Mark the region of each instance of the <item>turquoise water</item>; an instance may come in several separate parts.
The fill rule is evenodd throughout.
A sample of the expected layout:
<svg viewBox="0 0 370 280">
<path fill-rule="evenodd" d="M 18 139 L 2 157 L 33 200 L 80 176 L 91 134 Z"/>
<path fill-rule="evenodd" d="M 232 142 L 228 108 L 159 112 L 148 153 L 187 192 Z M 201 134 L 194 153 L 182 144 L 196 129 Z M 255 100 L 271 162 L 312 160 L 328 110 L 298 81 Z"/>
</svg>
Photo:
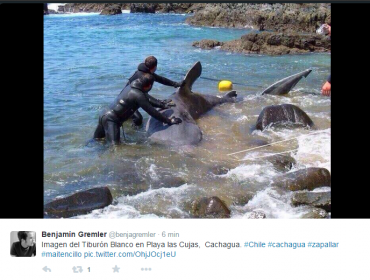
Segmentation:
<svg viewBox="0 0 370 280">
<path fill-rule="evenodd" d="M 163 201 L 151 201 L 160 210 L 146 209 L 143 205 L 148 202 L 135 197 L 139 191 L 152 195 L 152 188 L 160 189 L 164 185 L 154 183 L 171 174 L 196 190 L 185 199 L 202 194 L 207 187 L 211 188 L 207 195 L 212 193 L 212 188 L 218 179 L 202 180 L 207 174 L 205 166 L 225 162 L 221 159 L 217 160 L 210 158 L 209 151 L 220 147 L 213 143 L 224 140 L 222 134 L 237 140 L 230 141 L 228 150 L 240 149 L 240 136 L 247 140 L 254 136 L 249 130 L 263 107 L 271 104 L 292 103 L 304 109 L 323 130 L 330 129 L 330 99 L 319 95 L 321 86 L 330 71 L 330 54 L 317 54 L 278 56 L 246 55 L 228 53 L 217 50 L 202 50 L 192 47 L 192 42 L 203 39 L 213 39 L 223 41 L 237 39 L 251 30 L 197 27 L 187 25 L 184 20 L 190 15 L 158 14 L 125 14 L 113 16 L 100 16 L 96 14 L 74 14 L 70 15 L 50 15 L 44 17 L 44 174 L 45 203 L 57 197 L 100 185 L 110 186 L 115 198 L 116 205 L 125 205 L 122 217 L 144 217 L 149 214 L 158 217 L 186 217 L 185 213 L 175 215 Z M 199 122 L 204 134 L 203 143 L 196 148 L 200 158 L 184 155 L 147 144 L 143 128 L 137 131 L 125 124 L 126 144 L 114 150 L 102 144 L 89 143 L 97 123 L 99 111 L 116 97 L 138 65 L 149 55 L 155 55 L 159 61 L 157 73 L 178 82 L 196 61 L 201 61 L 203 68 L 202 76 L 217 79 L 227 79 L 244 85 L 234 85 L 242 102 L 221 107 L 211 112 Z M 309 77 L 298 84 L 297 89 L 290 97 L 259 97 L 258 92 L 278 80 L 309 68 L 314 69 Z M 198 92 L 218 95 L 217 82 L 198 78 L 193 88 Z M 175 89 L 156 83 L 150 93 L 157 98 L 167 98 Z M 258 135 L 273 140 L 276 135 L 283 137 L 292 132 L 271 131 L 271 135 Z M 330 169 L 330 147 L 319 164 Z M 217 195 L 232 203 L 232 196 L 228 196 L 227 187 Z M 246 210 L 234 209 L 235 216 L 239 216 L 249 210 L 248 206 Z M 308 162 L 302 161 L 302 166 L 314 165 L 316 158 Z M 130 195 L 130 201 L 118 201 L 126 195 Z M 233 179 L 225 180 L 224 185 L 233 184 Z M 214 121 L 220 122 L 214 130 Z M 193 168 L 204 170 L 199 174 Z M 224 119 L 215 119 L 221 114 Z M 257 176 L 268 176 L 257 172 Z M 97 217 L 111 217 L 103 214 Z M 177 207 L 181 210 L 181 202 Z M 153 170 L 152 176 L 147 175 Z"/>
</svg>

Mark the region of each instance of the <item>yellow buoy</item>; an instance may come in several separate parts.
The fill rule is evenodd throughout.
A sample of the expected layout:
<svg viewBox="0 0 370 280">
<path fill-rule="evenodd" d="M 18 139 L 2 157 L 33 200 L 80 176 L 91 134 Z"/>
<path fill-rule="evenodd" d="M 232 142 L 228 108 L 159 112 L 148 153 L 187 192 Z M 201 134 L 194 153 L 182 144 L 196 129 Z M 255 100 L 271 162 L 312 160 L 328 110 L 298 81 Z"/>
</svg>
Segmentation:
<svg viewBox="0 0 370 280">
<path fill-rule="evenodd" d="M 232 82 L 228 80 L 223 80 L 219 82 L 218 87 L 219 91 L 228 91 L 232 90 L 233 86 Z"/>
</svg>

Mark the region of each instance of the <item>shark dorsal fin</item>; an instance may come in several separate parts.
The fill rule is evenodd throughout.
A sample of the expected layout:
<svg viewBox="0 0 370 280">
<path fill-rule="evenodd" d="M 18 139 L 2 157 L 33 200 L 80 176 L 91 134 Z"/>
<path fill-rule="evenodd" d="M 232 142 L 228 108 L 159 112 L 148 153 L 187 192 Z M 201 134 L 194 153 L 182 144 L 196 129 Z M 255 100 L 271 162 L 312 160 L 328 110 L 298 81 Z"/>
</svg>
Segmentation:
<svg viewBox="0 0 370 280">
<path fill-rule="evenodd" d="M 192 86 L 195 81 L 200 77 L 202 71 L 202 67 L 200 61 L 196 62 L 190 70 L 189 70 L 184 79 L 185 81 L 185 86 L 189 87 L 190 91 L 192 88 Z"/>
</svg>

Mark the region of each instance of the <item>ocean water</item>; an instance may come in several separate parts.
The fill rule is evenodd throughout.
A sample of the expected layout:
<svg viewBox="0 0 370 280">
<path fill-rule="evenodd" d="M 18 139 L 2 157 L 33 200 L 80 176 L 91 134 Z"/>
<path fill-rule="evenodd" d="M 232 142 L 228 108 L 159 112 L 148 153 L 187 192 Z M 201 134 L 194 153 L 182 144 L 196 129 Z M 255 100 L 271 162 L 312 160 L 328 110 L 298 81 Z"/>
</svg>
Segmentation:
<svg viewBox="0 0 370 280">
<path fill-rule="evenodd" d="M 330 172 L 330 155 L 331 99 L 320 95 L 320 88 L 330 72 L 330 54 L 314 54 L 275 56 L 234 54 L 217 50 L 202 50 L 192 47 L 192 42 L 203 39 L 213 39 L 223 41 L 237 39 L 252 30 L 244 29 L 210 28 L 189 26 L 185 23 L 186 15 L 164 14 L 124 14 L 114 16 L 101 16 L 97 14 L 72 14 L 44 16 L 44 203 L 79 191 L 99 186 L 109 186 L 114 198 L 113 205 L 77 218 L 189 218 L 188 204 L 194 199 L 205 196 L 219 196 L 230 208 L 232 218 L 247 218 L 250 212 L 256 210 L 262 211 L 270 218 L 299 218 L 312 210 L 308 206 L 294 208 L 290 203 L 291 193 L 278 190 L 273 187 L 274 178 L 284 173 L 275 168 L 267 158 L 252 159 L 274 153 L 295 150 L 290 154 L 298 161 L 293 170 L 309 167 L 326 167 Z M 141 62 L 149 55 L 156 56 L 159 63 L 156 73 L 176 81 L 181 81 L 185 74 L 195 62 L 201 61 L 203 69 L 202 76 L 218 80 L 227 79 L 244 85 L 233 85 L 238 94 L 238 102 L 234 104 L 224 104 L 213 109 L 197 121 L 203 133 L 203 140 L 198 146 L 176 149 L 152 145 L 147 142 L 145 128 L 133 129 L 130 120 L 124 124 L 125 139 L 118 148 L 90 141 L 96 127 L 100 110 L 116 97 Z M 285 103 L 297 105 L 311 117 L 316 126 L 315 132 L 302 128 L 270 128 L 262 132 L 252 131 L 258 115 L 265 106 Z M 298 84 L 295 89 L 286 96 L 260 96 L 261 91 L 278 80 L 301 71 L 311 67 L 312 73 Z M 194 83 L 193 90 L 205 94 L 222 95 L 218 90 L 216 81 L 200 78 Z M 227 154 L 255 147 L 255 141 L 273 142 L 294 137 L 298 139 L 283 144 L 257 150 L 232 157 Z M 156 83 L 150 93 L 157 98 L 164 99 L 174 92 L 173 88 Z M 229 169 L 225 175 L 215 175 L 213 171 L 216 167 Z M 148 118 L 147 113 L 143 112 L 145 122 Z"/>
</svg>

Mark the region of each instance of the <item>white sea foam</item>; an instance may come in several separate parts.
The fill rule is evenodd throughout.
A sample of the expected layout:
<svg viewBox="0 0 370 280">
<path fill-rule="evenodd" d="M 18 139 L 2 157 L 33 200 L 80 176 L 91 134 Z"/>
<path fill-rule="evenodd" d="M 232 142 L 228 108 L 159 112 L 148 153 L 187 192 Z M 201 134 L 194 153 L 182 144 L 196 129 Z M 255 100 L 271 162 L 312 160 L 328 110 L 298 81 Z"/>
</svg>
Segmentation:
<svg viewBox="0 0 370 280">
<path fill-rule="evenodd" d="M 260 183 L 266 183 L 270 182 L 271 178 L 278 174 L 276 170 L 273 167 L 271 163 L 267 162 L 263 164 L 253 164 L 244 163 L 237 167 L 228 171 L 228 173 L 224 175 L 219 175 L 220 177 L 224 177 L 238 180 L 239 181 L 252 181 Z M 256 153 L 250 155 L 253 157 Z"/>
<path fill-rule="evenodd" d="M 167 207 L 166 212 L 173 212 L 182 213 L 182 211 L 178 205 L 185 194 L 196 186 L 185 184 L 176 188 L 170 188 L 150 189 L 147 191 L 131 196 L 123 196 L 116 199 L 117 204 L 108 206 L 102 209 L 94 210 L 90 214 L 79 216 L 76 218 L 87 219 L 91 218 L 98 219 L 125 218 L 129 219 L 136 218 L 155 219 L 164 218 L 155 214 L 144 214 L 135 207 L 138 205 L 157 205 L 159 200 L 162 201 L 171 202 Z"/>
<path fill-rule="evenodd" d="M 240 218 L 247 219 L 252 211 L 259 210 L 266 214 L 266 218 L 275 218 L 284 219 L 299 218 L 307 212 L 307 208 L 303 207 L 293 207 L 290 202 L 291 197 L 291 193 L 289 193 L 282 195 L 278 193 L 272 188 L 268 188 L 264 190 L 257 193 L 245 206 L 241 207 L 235 207 L 235 214 L 230 218 Z"/>
<path fill-rule="evenodd" d="M 65 3 L 48 3 L 47 5 L 49 10 L 53 10 L 57 12 L 58 11 L 58 7 L 61 6 L 65 6 Z"/>
<path fill-rule="evenodd" d="M 79 13 L 72 13 L 56 14 L 51 14 L 47 16 L 58 17 L 76 17 L 91 16 L 95 16 L 100 14 L 98 13 L 90 13 L 83 12 Z"/>
</svg>

